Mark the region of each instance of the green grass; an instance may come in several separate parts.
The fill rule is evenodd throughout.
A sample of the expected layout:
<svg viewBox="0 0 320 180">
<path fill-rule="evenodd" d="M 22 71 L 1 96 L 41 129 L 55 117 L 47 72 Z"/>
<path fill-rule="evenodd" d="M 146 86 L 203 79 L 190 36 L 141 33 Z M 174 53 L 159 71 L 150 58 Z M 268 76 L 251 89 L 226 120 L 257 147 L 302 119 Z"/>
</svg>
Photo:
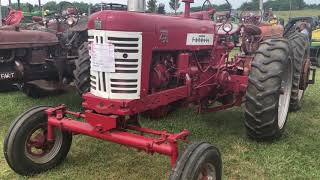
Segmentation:
<svg viewBox="0 0 320 180">
<path fill-rule="evenodd" d="M 185 128 L 191 130 L 191 140 L 204 140 L 216 145 L 221 150 L 223 157 L 223 173 L 224 179 L 320 179 L 320 173 L 320 105 L 320 87 L 318 83 L 309 87 L 304 99 L 303 108 L 298 112 L 290 113 L 285 134 L 279 141 L 272 143 L 258 143 L 250 140 L 246 137 L 243 123 L 244 117 L 242 108 L 236 108 L 216 113 L 197 115 L 193 109 L 182 109 L 159 121 L 153 121 L 146 119 L 142 119 L 143 126 L 159 129 L 166 129 L 173 132 L 177 132 Z M 44 173 L 32 177 L 32 179 L 122 179 L 138 180 L 145 179 L 151 180 L 166 179 L 170 171 L 169 158 L 156 154 L 152 156 L 123 146 L 83 136 L 75 136 L 71 149 L 65 162 L 56 168 Z M 29 99 L 19 92 L 0 93 L 0 149 L 2 149 L 4 137 L 12 121 L 22 112 L 35 105 L 56 105 L 64 102 L 73 110 L 77 111 L 81 110 L 81 100 L 73 90 L 63 95 L 37 100 Z M 25 179 L 13 172 L 6 163 L 2 151 L 0 151 L 0 179 Z M 309 10 L 305 11 L 295 11 L 291 14 L 298 16 L 320 15 L 320 11 Z M 275 12 L 279 17 L 288 17 L 288 12 Z M 320 81 L 319 73 L 316 80 Z"/>
<path fill-rule="evenodd" d="M 275 11 L 274 13 L 277 17 L 281 17 L 281 18 L 285 19 L 285 21 L 287 24 L 289 17 L 293 17 L 310 16 L 318 16 L 320 15 L 320 11 L 319 10 L 315 10 L 311 9 L 309 10 L 296 10 L 291 12 L 291 13 L 288 11 Z"/>
<path fill-rule="evenodd" d="M 295 10 L 291 12 L 291 17 L 310 16 L 318 16 L 320 15 L 320 11 L 315 9 L 308 9 L 306 10 Z M 280 17 L 287 19 L 290 17 L 290 11 L 275 11 L 274 14 Z"/>
<path fill-rule="evenodd" d="M 165 129 L 176 132 L 185 128 L 191 130 L 191 140 L 204 140 L 216 145 L 220 148 L 223 156 L 223 173 L 225 179 L 320 179 L 320 164 L 320 105 L 320 84 L 310 86 L 306 94 L 302 110 L 295 113 L 290 113 L 285 134 L 279 141 L 272 143 L 257 143 L 248 139 L 245 134 L 243 123 L 244 118 L 242 108 L 235 108 L 221 112 L 201 115 L 197 115 L 193 109 L 183 109 L 171 114 L 167 118 L 157 121 L 153 121 L 145 119 L 142 121 L 144 126 L 159 129 Z M 120 145 L 110 143 L 79 135 L 74 137 L 74 142 L 65 162 L 53 170 L 34 176 L 33 179 L 90 179 L 94 178 L 101 179 L 166 179 L 170 170 L 169 158 L 156 154 L 151 156 Z M 0 94 L 1 105 L 0 110 L 0 148 L 2 149 L 4 137 L 10 124 L 18 114 L 35 105 L 53 105 L 61 103 L 65 103 L 74 110 L 80 110 L 80 98 L 71 90 L 69 93 L 59 96 L 38 100 L 29 99 L 19 92 L 4 93 Z M 8 167 L 1 151 L 0 156 L 0 179 L 14 179 L 21 178 Z M 316 77 L 320 81 L 320 74 Z"/>
</svg>

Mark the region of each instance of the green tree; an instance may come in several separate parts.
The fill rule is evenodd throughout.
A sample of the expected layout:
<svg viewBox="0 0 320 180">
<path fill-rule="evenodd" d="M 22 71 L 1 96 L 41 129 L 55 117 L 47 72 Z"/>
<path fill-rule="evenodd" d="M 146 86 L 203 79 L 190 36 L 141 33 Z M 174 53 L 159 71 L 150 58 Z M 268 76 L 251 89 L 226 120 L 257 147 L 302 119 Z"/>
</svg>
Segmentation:
<svg viewBox="0 0 320 180">
<path fill-rule="evenodd" d="M 44 10 L 47 10 L 55 12 L 59 11 L 59 8 L 56 2 L 54 1 L 51 1 L 47 2 L 47 3 L 43 5 Z"/>
<path fill-rule="evenodd" d="M 149 11 L 155 13 L 157 9 L 157 0 L 148 0 L 147 5 Z"/>
<path fill-rule="evenodd" d="M 88 13 L 88 10 L 90 5 L 88 3 L 80 2 L 73 2 L 73 4 L 80 12 L 81 13 Z"/>
<path fill-rule="evenodd" d="M 166 14 L 165 8 L 165 4 L 164 3 L 160 3 L 158 7 L 158 9 L 157 13 L 160 14 Z"/>
<path fill-rule="evenodd" d="M 223 4 L 222 4 L 216 7 L 217 11 L 218 9 L 219 11 L 232 9 L 232 6 L 226 3 L 225 3 Z"/>
<path fill-rule="evenodd" d="M 180 5 L 181 5 L 180 0 L 170 0 L 169 4 L 171 9 L 175 11 L 175 15 L 176 14 L 178 9 L 179 9 Z"/>
</svg>

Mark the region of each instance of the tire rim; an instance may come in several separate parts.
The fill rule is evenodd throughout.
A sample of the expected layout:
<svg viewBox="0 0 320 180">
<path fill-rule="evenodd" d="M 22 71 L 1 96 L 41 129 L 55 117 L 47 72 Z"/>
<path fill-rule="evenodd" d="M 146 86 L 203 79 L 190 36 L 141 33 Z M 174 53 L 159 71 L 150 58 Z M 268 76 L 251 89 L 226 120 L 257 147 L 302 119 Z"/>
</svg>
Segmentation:
<svg viewBox="0 0 320 180">
<path fill-rule="evenodd" d="M 200 170 L 200 174 L 198 176 L 197 180 L 216 180 L 216 173 L 215 168 L 213 164 L 208 163 L 204 165 L 203 165 L 201 169 Z"/>
<path fill-rule="evenodd" d="M 279 100 L 278 109 L 278 125 L 279 129 L 282 129 L 285 124 L 287 116 L 289 109 L 290 99 L 292 87 L 293 69 L 290 58 L 289 60 L 288 58 L 288 68 L 284 68 L 284 72 L 282 76 L 281 89 Z"/>
<path fill-rule="evenodd" d="M 62 142 L 63 136 L 61 131 L 57 130 L 54 127 L 54 141 L 52 142 L 48 142 L 47 139 L 47 123 L 43 124 L 41 124 L 34 128 L 28 135 L 25 144 L 25 154 L 29 159 L 35 163 L 39 164 L 43 164 L 47 163 L 53 159 L 55 158 L 62 146 Z"/>
</svg>

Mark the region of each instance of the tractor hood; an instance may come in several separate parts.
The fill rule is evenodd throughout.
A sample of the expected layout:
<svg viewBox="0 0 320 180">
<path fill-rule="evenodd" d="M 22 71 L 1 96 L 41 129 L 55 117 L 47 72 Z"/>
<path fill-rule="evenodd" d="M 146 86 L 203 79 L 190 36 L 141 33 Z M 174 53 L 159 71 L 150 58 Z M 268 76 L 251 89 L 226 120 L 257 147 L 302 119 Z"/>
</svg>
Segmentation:
<svg viewBox="0 0 320 180">
<path fill-rule="evenodd" d="M 108 11 L 104 11 L 98 12 L 90 16 L 88 24 L 88 29 L 92 29 L 114 31 L 144 32 L 155 33 L 160 30 L 166 30 L 178 36 L 185 37 L 185 34 L 190 33 L 214 33 L 215 27 L 215 23 L 208 19 L 208 14 L 204 13 L 198 13 L 193 16 L 192 13 L 190 18 L 186 18 L 179 16 L 168 16 L 153 14 L 145 13 L 141 13 L 122 11 Z M 97 27 L 97 25 L 101 25 L 101 27 Z"/>
<path fill-rule="evenodd" d="M 41 47 L 48 46 L 52 46 L 58 44 L 58 39 L 55 34 L 46 32 L 27 30 L 22 30 L 18 31 L 14 30 L 0 30 L 0 49 L 7 49 L 22 48 Z"/>
</svg>

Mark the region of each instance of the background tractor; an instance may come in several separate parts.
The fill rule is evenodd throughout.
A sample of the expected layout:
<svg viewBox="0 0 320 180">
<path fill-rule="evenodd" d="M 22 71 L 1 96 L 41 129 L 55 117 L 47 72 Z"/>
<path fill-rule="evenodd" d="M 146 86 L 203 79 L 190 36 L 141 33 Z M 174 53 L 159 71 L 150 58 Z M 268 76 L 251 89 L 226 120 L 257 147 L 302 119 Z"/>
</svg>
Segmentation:
<svg viewBox="0 0 320 180">
<path fill-rule="evenodd" d="M 40 97 L 53 92 L 59 92 L 63 90 L 66 84 L 73 81 L 73 72 L 78 55 L 74 49 L 79 47 L 83 42 L 87 40 L 87 31 L 86 27 L 87 21 L 87 17 L 79 15 L 75 9 L 69 5 L 65 10 L 55 14 L 54 19 L 43 19 L 39 17 L 37 22 L 24 26 L 19 26 L 23 16 L 20 12 L 12 9 L 4 20 L 5 24 L 0 30 L 2 34 L 2 43 L 0 46 L 1 51 L 0 72 L 0 81 L 2 90 L 6 90 L 16 84 L 21 88 L 24 93 L 31 97 Z M 71 14 L 68 10 L 74 10 Z"/>
<path fill-rule="evenodd" d="M 147 114 L 154 117 L 164 116 L 176 108 L 194 104 L 198 113 L 216 112 L 244 104 L 245 110 L 245 126 L 249 137 L 258 141 L 271 141 L 279 138 L 284 132 L 291 99 L 294 94 L 295 76 L 299 76 L 300 84 L 307 82 L 300 79 L 300 74 L 295 74 L 296 62 L 301 62 L 307 57 L 308 45 L 305 38 L 299 34 L 292 34 L 285 38 L 282 33 L 283 29 L 272 25 L 261 26 L 249 24 L 243 29 L 252 28 L 258 33 L 250 34 L 259 40 L 255 50 L 246 54 L 239 54 L 233 57 L 228 57 L 236 44 L 230 39 L 232 35 L 241 31 L 240 25 L 235 27 L 228 21 L 218 24 L 211 19 L 215 12 L 214 8 L 190 14 L 190 5 L 194 0 L 183 0 L 186 8 L 181 16 L 168 16 L 145 13 L 145 1 L 128 0 L 128 11 L 105 10 L 90 15 L 88 23 L 88 50 L 81 53 L 79 59 L 90 59 L 90 74 L 90 92 L 83 94 L 83 104 L 84 112 L 72 112 L 64 105 L 53 107 L 35 107 L 19 116 L 13 123 L 5 139 L 4 146 L 5 158 L 12 169 L 19 174 L 28 175 L 41 172 L 57 166 L 65 159 L 70 148 L 73 134 L 82 134 L 135 148 L 151 154 L 160 153 L 170 157 L 172 168 L 169 179 L 221 179 L 222 166 L 220 154 L 216 147 L 204 142 L 192 143 L 181 153 L 178 149 L 178 141 L 188 141 L 189 131 L 184 130 L 176 134 L 142 127 L 139 121 L 139 114 Z M 82 71 L 88 71 L 87 65 Z M 291 48 L 299 45 L 299 49 Z M 292 41 L 293 35 L 297 41 Z"/>
<path fill-rule="evenodd" d="M 302 23 L 302 22 L 307 24 L 307 28 L 309 33 L 310 45 L 310 59 L 312 64 L 318 66 L 319 68 L 320 64 L 320 24 L 319 17 L 315 16 L 310 16 L 308 17 L 298 17 L 290 18 L 288 23 L 285 28 L 287 32 L 293 31 L 297 31 L 295 30 L 299 29 L 299 24 Z"/>
<path fill-rule="evenodd" d="M 260 43 L 265 39 L 279 37 L 277 38 L 283 37 L 287 39 L 289 43 L 290 51 L 290 57 L 293 61 L 293 78 L 292 91 L 290 103 L 290 109 L 295 111 L 301 108 L 301 104 L 304 94 L 304 93 L 308 86 L 308 84 L 313 84 L 315 80 L 315 68 L 311 67 L 309 51 L 310 51 L 310 41 L 308 36 L 298 31 L 295 26 L 290 28 L 288 24 L 285 29 L 280 22 L 275 23 L 269 19 L 274 19 L 274 16 L 271 10 L 268 13 L 269 18 L 265 16 L 262 18 L 262 11 L 255 12 L 251 11 L 245 11 L 241 12 L 240 19 L 242 25 L 241 36 L 241 51 L 247 55 L 251 55 L 257 53 L 258 48 Z M 310 80 L 308 79 L 312 72 L 312 79 Z"/>
<path fill-rule="evenodd" d="M 56 69 L 51 71 L 50 76 L 52 75 L 59 78 L 52 81 L 45 76 L 39 76 L 35 74 L 38 72 L 27 72 L 30 73 L 34 73 L 31 79 L 21 76 L 16 77 L 16 74 L 22 74 L 21 69 L 17 69 L 14 63 L 9 63 L 1 62 L 2 69 L 2 78 L 0 80 L 1 86 L 1 90 L 9 90 L 16 87 L 16 83 L 20 87 L 25 94 L 34 98 L 45 96 L 53 93 L 62 92 L 70 82 L 74 82 L 80 94 L 82 94 L 89 91 L 90 86 L 87 86 L 89 78 L 89 71 L 83 71 L 85 67 L 89 68 L 90 62 L 88 58 L 84 59 L 81 55 L 82 59 L 78 59 L 78 53 L 87 52 L 87 28 L 88 16 L 81 14 L 77 8 L 72 3 L 62 2 L 59 5 L 60 12 L 51 12 L 42 17 L 38 16 L 32 16 L 33 23 L 27 23 L 21 24 L 21 22 L 24 17 L 22 12 L 17 10 L 12 9 L 5 19 L 6 25 L 1 29 L 6 30 L 12 30 L 19 25 L 19 29 L 40 31 L 44 32 L 51 33 L 57 36 L 58 45 L 56 48 L 60 49 L 64 56 L 69 59 L 67 64 L 62 63 L 59 67 L 53 66 L 49 66 L 44 59 L 41 61 L 37 60 L 37 66 L 42 66 L 42 71 L 45 75 L 48 70 L 43 67 Z M 108 3 L 110 4 L 103 4 L 99 7 L 106 9 L 127 10 L 125 5 Z M 23 66 L 29 66 L 33 63 L 27 63 L 32 61 L 25 58 L 22 58 L 21 61 L 25 61 Z M 33 68 L 23 68 L 24 71 L 33 71 Z M 62 66 L 68 69 L 61 70 Z M 93 12 L 98 8 L 93 8 Z M 85 72 L 86 77 L 82 76 Z M 11 77 L 7 75 L 11 73 Z M 63 71 L 67 70 L 67 72 L 60 72 Z"/>
</svg>

